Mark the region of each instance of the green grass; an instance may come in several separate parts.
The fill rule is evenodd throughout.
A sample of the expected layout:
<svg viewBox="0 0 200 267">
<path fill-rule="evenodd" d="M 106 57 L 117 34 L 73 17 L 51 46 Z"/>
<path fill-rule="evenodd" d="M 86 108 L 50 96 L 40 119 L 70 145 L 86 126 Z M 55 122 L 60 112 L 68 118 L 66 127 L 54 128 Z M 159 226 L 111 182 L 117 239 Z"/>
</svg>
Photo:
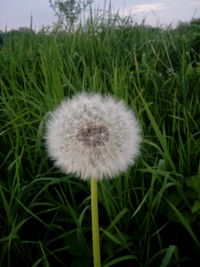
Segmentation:
<svg viewBox="0 0 200 267">
<path fill-rule="evenodd" d="M 175 31 L 148 28 L 143 25 L 132 27 L 124 22 L 118 27 L 108 21 L 102 25 L 88 27 L 87 31 L 80 27 L 75 32 L 23 33 L 4 34 L 4 44 L 0 48 L 0 87 L 1 91 L 0 102 L 1 115 L 0 154 L 1 159 L 0 190 L 0 266 L 62 266 L 87 267 L 92 266 L 92 253 L 90 207 L 90 192 L 89 183 L 78 180 L 73 175 L 65 175 L 53 166 L 46 153 L 44 142 L 44 132 L 45 122 L 49 112 L 65 97 L 69 97 L 80 91 L 91 91 L 115 95 L 118 99 L 123 99 L 132 107 L 141 124 L 143 135 L 141 154 L 136 164 L 125 173 L 113 180 L 105 180 L 99 183 L 99 206 L 101 253 L 103 266 L 153 266 L 187 266 L 199 260 L 200 246 L 200 174 L 199 159 L 200 145 L 199 114 L 200 72 L 199 65 L 200 59 L 184 38 Z"/>
</svg>

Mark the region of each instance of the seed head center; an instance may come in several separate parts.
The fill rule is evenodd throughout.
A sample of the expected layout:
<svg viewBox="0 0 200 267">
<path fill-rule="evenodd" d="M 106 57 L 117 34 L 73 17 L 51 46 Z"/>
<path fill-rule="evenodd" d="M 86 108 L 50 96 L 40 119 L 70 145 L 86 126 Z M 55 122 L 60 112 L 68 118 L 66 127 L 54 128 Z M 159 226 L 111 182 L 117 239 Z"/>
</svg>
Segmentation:
<svg viewBox="0 0 200 267">
<path fill-rule="evenodd" d="M 84 127 L 81 127 L 78 131 L 77 135 L 77 139 L 85 145 L 89 147 L 91 147 L 104 146 L 107 141 L 108 143 L 109 139 L 109 134 L 108 130 L 106 126 L 89 122 L 91 123 L 87 123 Z"/>
</svg>

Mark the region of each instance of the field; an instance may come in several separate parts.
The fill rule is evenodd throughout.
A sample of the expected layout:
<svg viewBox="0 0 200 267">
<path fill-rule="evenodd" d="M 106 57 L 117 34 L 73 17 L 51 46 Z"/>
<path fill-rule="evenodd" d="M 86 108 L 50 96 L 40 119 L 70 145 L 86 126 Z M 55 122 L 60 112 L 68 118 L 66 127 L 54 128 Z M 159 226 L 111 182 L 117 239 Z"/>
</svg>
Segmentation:
<svg viewBox="0 0 200 267">
<path fill-rule="evenodd" d="M 143 138 L 140 156 L 135 164 L 125 173 L 113 180 L 104 180 L 99 183 L 99 208 L 102 267 L 117 266 L 160 267 L 173 266 L 198 266 L 194 263 L 200 259 L 200 169 L 199 161 L 200 149 L 199 113 L 200 107 L 200 58 L 199 54 L 200 36 L 183 27 L 176 30 L 153 28 L 142 25 L 131 26 L 128 22 L 108 20 L 98 24 L 91 22 L 85 27 L 81 26 L 74 32 L 55 31 L 36 33 L 32 31 L 9 32 L 3 35 L 3 42 L 0 46 L 0 105 L 1 111 L 0 120 L 1 124 L 0 147 L 1 168 L 0 179 L 0 267 L 22 266 L 27 267 L 48 266 L 92 267 L 92 252 L 90 208 L 90 189 L 89 182 L 85 182 L 72 175 L 65 175 L 53 165 L 46 152 L 44 140 L 45 124 L 48 113 L 56 107 L 64 97 L 70 97 L 80 91 L 96 92 L 113 95 L 119 99 L 123 99 L 134 111 L 141 125 Z"/>
</svg>

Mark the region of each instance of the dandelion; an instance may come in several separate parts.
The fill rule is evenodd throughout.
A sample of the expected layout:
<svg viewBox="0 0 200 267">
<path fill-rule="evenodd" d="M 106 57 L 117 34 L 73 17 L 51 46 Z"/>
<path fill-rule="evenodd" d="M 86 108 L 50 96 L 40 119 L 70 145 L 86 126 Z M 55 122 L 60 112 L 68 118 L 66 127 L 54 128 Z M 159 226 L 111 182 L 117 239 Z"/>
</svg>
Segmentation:
<svg viewBox="0 0 200 267">
<path fill-rule="evenodd" d="M 57 166 L 61 168 L 66 173 L 76 173 L 80 178 L 85 179 L 92 177 L 99 180 L 104 177 L 108 177 L 112 178 L 118 175 L 127 169 L 131 163 L 133 163 L 138 153 L 140 141 L 140 129 L 137 121 L 134 116 L 133 112 L 121 101 L 117 101 L 110 97 L 106 96 L 104 97 L 99 94 L 92 94 L 82 93 L 68 100 L 64 100 L 61 104 L 51 115 L 47 123 L 46 139 L 47 149 L 49 154 Z"/>
<path fill-rule="evenodd" d="M 50 156 L 55 162 L 56 166 L 60 167 L 65 173 L 73 173 L 85 180 L 91 178 L 91 198 L 92 220 L 93 249 L 94 267 L 101 267 L 99 238 L 98 211 L 97 186 L 97 181 L 107 177 L 112 178 L 124 171 L 134 162 L 139 152 L 140 139 L 140 128 L 136 119 L 132 111 L 122 101 L 118 101 L 111 97 L 98 94 L 80 93 L 71 99 L 63 101 L 59 107 L 52 112 L 47 123 L 46 134 L 46 143 L 48 152 Z"/>
</svg>

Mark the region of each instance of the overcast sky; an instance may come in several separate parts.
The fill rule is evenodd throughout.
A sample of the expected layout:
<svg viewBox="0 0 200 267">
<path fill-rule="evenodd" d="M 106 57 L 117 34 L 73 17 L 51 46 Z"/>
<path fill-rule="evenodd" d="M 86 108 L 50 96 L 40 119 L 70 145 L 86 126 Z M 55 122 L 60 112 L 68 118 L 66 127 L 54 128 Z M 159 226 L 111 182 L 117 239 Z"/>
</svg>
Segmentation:
<svg viewBox="0 0 200 267">
<path fill-rule="evenodd" d="M 136 22 L 141 22 L 141 20 L 145 18 L 147 23 L 153 26 L 162 25 L 162 26 L 171 24 L 175 26 L 178 21 L 189 21 L 193 18 L 200 18 L 200 0 L 112 0 L 112 9 L 113 13 L 117 10 L 121 16 L 131 15 Z M 6 26 L 8 30 L 12 29 L 16 29 L 20 27 L 29 27 L 30 23 L 30 18 L 32 14 L 33 19 L 33 23 L 34 29 L 39 29 L 43 26 L 51 25 L 56 22 L 56 18 L 53 11 L 49 6 L 49 0 L 0 0 L 0 30 L 5 30 Z M 93 5 L 96 9 L 96 6 L 103 7 L 104 0 L 95 0 Z"/>
</svg>

